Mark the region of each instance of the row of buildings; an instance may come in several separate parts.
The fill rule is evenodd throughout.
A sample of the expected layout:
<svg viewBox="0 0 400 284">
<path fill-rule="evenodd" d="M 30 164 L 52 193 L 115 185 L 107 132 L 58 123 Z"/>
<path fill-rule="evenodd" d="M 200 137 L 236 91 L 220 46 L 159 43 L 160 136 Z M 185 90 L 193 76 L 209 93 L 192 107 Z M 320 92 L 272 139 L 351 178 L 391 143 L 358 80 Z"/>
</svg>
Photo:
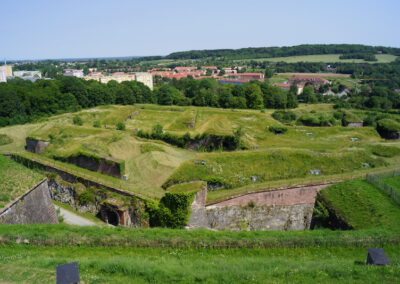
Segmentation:
<svg viewBox="0 0 400 284">
<path fill-rule="evenodd" d="M 151 73 L 145 72 L 133 72 L 129 73 L 119 72 L 113 73 L 109 75 L 105 75 L 100 72 L 92 72 L 85 76 L 82 69 L 64 69 L 64 76 L 72 76 L 85 79 L 86 80 L 94 80 L 103 83 L 107 83 L 113 80 L 120 83 L 126 81 L 137 81 L 142 83 L 147 86 L 151 89 L 153 89 L 153 78 Z"/>
<path fill-rule="evenodd" d="M 11 65 L 2 65 L 4 66 L 0 66 L 0 82 L 5 82 L 10 79 L 16 78 L 20 78 L 25 80 L 29 80 L 33 82 L 37 80 L 42 78 L 42 75 L 40 71 L 13 71 Z"/>
<path fill-rule="evenodd" d="M 248 81 L 253 80 L 264 81 L 264 73 L 240 73 L 237 71 L 241 71 L 243 67 L 225 68 L 219 69 L 215 66 L 203 66 L 199 67 L 193 66 L 180 66 L 173 69 L 165 68 L 161 70 L 153 70 L 148 71 L 154 76 L 158 76 L 167 78 L 172 79 L 178 79 L 185 78 L 190 76 L 194 78 L 194 79 L 213 78 L 217 80 L 221 83 L 243 84 Z"/>
</svg>

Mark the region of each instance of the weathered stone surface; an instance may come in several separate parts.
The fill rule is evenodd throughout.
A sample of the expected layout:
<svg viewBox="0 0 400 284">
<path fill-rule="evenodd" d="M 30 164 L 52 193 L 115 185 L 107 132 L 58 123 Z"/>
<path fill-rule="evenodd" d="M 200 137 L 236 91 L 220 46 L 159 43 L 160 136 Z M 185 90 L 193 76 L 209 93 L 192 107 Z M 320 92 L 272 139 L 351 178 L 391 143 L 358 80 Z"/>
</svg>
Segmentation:
<svg viewBox="0 0 400 284">
<path fill-rule="evenodd" d="M 36 223 L 53 224 L 57 224 L 58 222 L 57 215 L 53 204 L 52 203 L 48 188 L 47 180 L 44 180 L 21 197 L 8 207 L 7 207 L 0 212 L 0 223 L 9 224 L 32 224 Z"/>
<path fill-rule="evenodd" d="M 25 149 L 31 152 L 36 153 L 42 153 L 47 147 L 50 143 L 46 141 L 43 141 L 30 138 L 26 138 L 26 144 Z"/>
<path fill-rule="evenodd" d="M 310 227 L 313 209 L 313 204 L 299 204 L 286 206 L 264 205 L 252 207 L 244 206 L 227 206 L 221 207 L 217 206 L 194 210 L 192 222 L 197 222 L 197 227 L 201 227 L 219 230 L 239 231 L 244 230 L 250 231 L 255 230 L 304 230 Z"/>
<path fill-rule="evenodd" d="M 363 127 L 363 122 L 351 122 L 350 124 L 349 122 L 347 126 L 350 127 Z"/>
<path fill-rule="evenodd" d="M 122 175 L 119 165 L 117 160 L 114 160 L 110 158 L 102 158 L 98 159 L 90 157 L 83 155 L 77 155 L 79 156 L 74 156 L 66 158 L 67 162 L 74 164 L 80 167 L 94 171 L 95 171 L 108 175 L 120 178 Z"/>
<path fill-rule="evenodd" d="M 191 208 L 192 212 L 188 224 L 188 228 L 207 228 L 217 230 L 229 230 L 233 231 L 248 230 L 304 230 L 310 228 L 315 200 L 317 192 L 330 184 L 325 184 L 313 186 L 300 187 L 253 193 L 233 198 L 207 206 L 201 206 L 206 197 L 203 193 L 196 196 Z"/>
</svg>

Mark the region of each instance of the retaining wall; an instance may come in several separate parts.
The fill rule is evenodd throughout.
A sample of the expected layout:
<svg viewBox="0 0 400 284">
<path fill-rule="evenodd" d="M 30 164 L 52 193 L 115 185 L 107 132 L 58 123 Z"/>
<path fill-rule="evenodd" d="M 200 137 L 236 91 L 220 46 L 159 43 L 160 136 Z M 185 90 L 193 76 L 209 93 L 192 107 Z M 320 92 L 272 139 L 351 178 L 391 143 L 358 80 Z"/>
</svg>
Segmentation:
<svg viewBox="0 0 400 284">
<path fill-rule="evenodd" d="M 192 211 L 188 225 L 189 228 L 206 228 L 218 230 L 228 230 L 232 231 L 251 230 L 304 230 L 310 228 L 316 195 L 318 191 L 330 185 L 331 184 L 321 184 L 319 185 L 307 186 L 253 193 L 233 198 L 206 206 L 201 206 L 204 197 L 204 193 L 197 195 L 192 205 Z"/>
<path fill-rule="evenodd" d="M 49 193 L 47 179 L 45 179 L 10 205 L 0 211 L 0 223 L 7 224 L 33 224 L 37 223 L 48 224 L 57 224 L 58 222 L 57 215 Z"/>
</svg>

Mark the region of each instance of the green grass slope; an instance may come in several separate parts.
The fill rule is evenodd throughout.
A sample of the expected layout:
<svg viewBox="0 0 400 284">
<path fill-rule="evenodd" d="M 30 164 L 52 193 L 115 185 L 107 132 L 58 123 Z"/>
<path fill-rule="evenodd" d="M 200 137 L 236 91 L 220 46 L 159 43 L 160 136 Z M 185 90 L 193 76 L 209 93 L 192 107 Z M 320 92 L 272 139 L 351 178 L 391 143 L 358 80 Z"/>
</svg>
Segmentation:
<svg viewBox="0 0 400 284">
<path fill-rule="evenodd" d="M 353 180 L 336 184 L 322 190 L 319 194 L 319 198 L 325 203 L 328 208 L 334 212 L 338 217 L 344 221 L 354 229 L 359 229 L 379 227 L 384 228 L 400 228 L 400 207 L 394 203 L 391 199 L 374 186 L 362 180 Z"/>
<path fill-rule="evenodd" d="M 29 169 L 9 159 L 2 155 L 0 155 L 0 208 L 4 207 L 8 203 L 12 201 L 23 194 L 30 189 L 44 178 L 44 175 L 37 172 Z"/>
<path fill-rule="evenodd" d="M 264 182 L 276 180 L 311 177 L 310 170 L 321 170 L 321 175 L 329 175 L 354 171 L 364 168 L 364 163 L 368 163 L 371 167 L 384 165 L 383 159 L 374 159 L 369 155 L 362 151 L 345 151 L 336 154 L 330 153 L 320 153 L 312 151 L 288 150 L 264 150 L 262 151 L 250 151 L 226 153 L 206 153 L 184 163 L 178 168 L 168 180 L 165 184 L 172 184 L 176 182 L 199 180 L 219 182 L 229 188 L 238 187 L 253 183 L 252 177 L 257 176 L 257 182 Z M 198 161 L 203 160 L 204 164 Z"/>
</svg>

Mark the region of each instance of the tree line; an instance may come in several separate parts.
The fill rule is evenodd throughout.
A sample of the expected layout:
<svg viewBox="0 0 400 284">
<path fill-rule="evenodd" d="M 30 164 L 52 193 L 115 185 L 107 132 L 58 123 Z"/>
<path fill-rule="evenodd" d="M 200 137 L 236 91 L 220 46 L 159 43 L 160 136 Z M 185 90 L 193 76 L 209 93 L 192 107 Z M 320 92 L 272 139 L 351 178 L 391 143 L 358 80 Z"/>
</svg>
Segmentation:
<svg viewBox="0 0 400 284">
<path fill-rule="evenodd" d="M 222 84 L 210 78 L 196 80 L 190 77 L 177 80 L 161 81 L 159 85 L 152 91 L 142 83 L 134 81 L 119 82 L 111 81 L 105 84 L 92 80 L 88 81 L 73 77 L 60 76 L 53 80 L 38 80 L 34 83 L 17 78 L 10 80 L 6 83 L 0 83 L 0 127 L 10 125 L 31 122 L 45 116 L 67 112 L 73 112 L 85 108 L 111 104 L 132 105 L 136 103 L 147 103 L 164 105 L 203 106 L 224 108 L 257 109 L 271 108 L 276 109 L 287 109 L 296 108 L 299 102 L 312 103 L 326 102 L 333 103 L 339 108 L 380 109 L 386 110 L 395 109 L 400 109 L 400 94 L 382 86 L 363 86 L 359 89 L 348 90 L 347 94 L 341 97 L 325 94 L 329 88 L 338 92 L 344 91 L 345 86 L 339 84 L 316 86 L 309 84 L 304 87 L 302 94 L 297 95 L 297 87 L 293 84 L 289 90 L 284 90 L 267 82 L 251 81 L 242 85 Z"/>
<path fill-rule="evenodd" d="M 355 53 L 370 54 L 383 53 L 396 55 L 400 55 L 400 48 L 370 46 L 353 44 L 307 44 L 303 45 L 285 47 L 268 47 L 252 48 L 230 49 L 204 50 L 197 50 L 178 52 L 172 53 L 165 57 L 168 59 L 198 59 L 210 57 L 223 57 L 227 59 L 237 59 L 268 58 L 292 56 L 309 55 L 332 54 L 350 54 Z"/>
<path fill-rule="evenodd" d="M 83 108 L 87 108 L 100 105 L 115 104 L 156 103 L 157 99 L 154 97 L 154 93 L 146 86 L 140 82 L 130 81 L 119 83 L 112 81 L 107 84 L 103 84 L 93 80 L 87 81 L 73 77 L 61 76 L 53 80 L 38 80 L 33 83 L 29 81 L 16 78 L 5 83 L 0 83 L 0 127 L 9 125 L 25 123 L 34 121 L 42 117 L 55 114 L 78 111 Z"/>
</svg>

